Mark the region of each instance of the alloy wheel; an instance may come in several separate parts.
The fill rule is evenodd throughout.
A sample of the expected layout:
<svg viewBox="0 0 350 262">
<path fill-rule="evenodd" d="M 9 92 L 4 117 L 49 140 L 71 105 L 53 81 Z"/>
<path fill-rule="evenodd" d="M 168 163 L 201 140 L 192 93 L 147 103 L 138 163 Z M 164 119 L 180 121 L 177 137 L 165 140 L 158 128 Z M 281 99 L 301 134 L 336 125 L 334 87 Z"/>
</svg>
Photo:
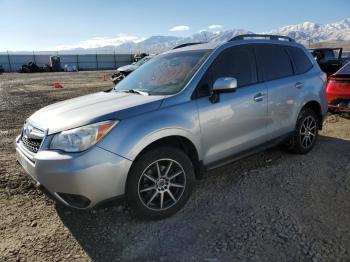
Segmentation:
<svg viewBox="0 0 350 262">
<path fill-rule="evenodd" d="M 309 148 L 313 143 L 316 137 L 317 131 L 317 125 L 316 120 L 311 116 L 307 116 L 302 123 L 300 130 L 300 134 L 301 144 L 304 148 Z"/>
<path fill-rule="evenodd" d="M 146 167 L 140 177 L 138 184 L 138 195 L 143 205 L 152 210 L 161 211 L 169 208 L 178 203 L 185 189 L 186 183 L 186 175 L 182 166 L 177 161 L 170 159 L 159 159 Z"/>
</svg>

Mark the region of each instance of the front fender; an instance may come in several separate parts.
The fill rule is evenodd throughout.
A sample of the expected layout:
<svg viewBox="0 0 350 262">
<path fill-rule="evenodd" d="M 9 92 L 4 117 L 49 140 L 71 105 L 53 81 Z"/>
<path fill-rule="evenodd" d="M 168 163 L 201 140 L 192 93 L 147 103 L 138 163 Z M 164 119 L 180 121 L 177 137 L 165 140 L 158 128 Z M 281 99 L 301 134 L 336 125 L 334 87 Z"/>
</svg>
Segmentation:
<svg viewBox="0 0 350 262">
<path fill-rule="evenodd" d="M 200 144 L 200 142 L 197 136 L 191 132 L 187 130 L 176 128 L 164 128 L 166 129 L 158 130 L 156 131 L 150 134 L 149 134 L 133 146 L 133 147 L 130 152 L 130 159 L 133 160 L 137 157 L 142 150 L 154 142 L 167 137 L 176 136 L 185 138 L 192 142 L 192 143 L 196 148 L 199 152 Z"/>
<path fill-rule="evenodd" d="M 189 140 L 193 143 L 197 150 L 199 157 L 201 157 L 201 140 L 197 109 L 195 104 L 192 100 L 187 102 L 171 106 L 130 118 L 122 120 L 98 145 L 99 147 L 119 155 L 132 161 L 137 157 L 142 150 L 152 143 L 160 139 L 171 136 L 180 136 Z"/>
</svg>

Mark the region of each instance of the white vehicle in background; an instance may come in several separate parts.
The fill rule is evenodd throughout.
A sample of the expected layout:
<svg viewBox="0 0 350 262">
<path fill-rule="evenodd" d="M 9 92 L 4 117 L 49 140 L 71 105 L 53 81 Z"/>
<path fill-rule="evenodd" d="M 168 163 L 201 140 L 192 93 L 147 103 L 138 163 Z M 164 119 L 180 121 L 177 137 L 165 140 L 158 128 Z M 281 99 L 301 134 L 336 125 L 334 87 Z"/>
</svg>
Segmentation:
<svg viewBox="0 0 350 262">
<path fill-rule="evenodd" d="M 126 77 L 129 74 L 138 68 L 142 65 L 149 61 L 149 60 L 155 56 L 156 55 L 150 55 L 143 58 L 138 61 L 131 64 L 120 67 L 117 70 L 110 78 L 114 84 L 116 84 Z"/>
<path fill-rule="evenodd" d="M 78 67 L 75 65 L 67 65 L 67 63 L 64 67 L 64 71 L 67 72 L 78 72 Z"/>
</svg>

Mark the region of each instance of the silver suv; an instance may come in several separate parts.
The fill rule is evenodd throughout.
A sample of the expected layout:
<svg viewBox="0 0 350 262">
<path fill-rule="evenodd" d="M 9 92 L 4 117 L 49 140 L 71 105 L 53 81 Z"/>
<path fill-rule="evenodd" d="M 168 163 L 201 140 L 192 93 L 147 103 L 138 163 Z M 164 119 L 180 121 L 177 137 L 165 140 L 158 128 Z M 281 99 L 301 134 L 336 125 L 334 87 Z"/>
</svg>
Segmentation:
<svg viewBox="0 0 350 262">
<path fill-rule="evenodd" d="M 169 51 L 157 56 L 125 78 L 111 91 L 92 94 L 53 104 L 36 112 L 27 119 L 21 133 L 16 140 L 17 159 L 29 175 L 58 200 L 68 206 L 81 209 L 90 208 L 107 199 L 124 196 L 137 215 L 149 218 L 162 218 L 173 214 L 183 207 L 189 198 L 195 181 L 206 171 L 275 145 L 283 143 L 288 150 L 297 153 L 308 153 L 314 146 L 326 112 L 325 83 L 326 77 L 308 51 L 301 45 L 286 37 L 266 35 L 245 35 L 236 37 L 221 45 L 210 43 L 189 45 Z"/>
</svg>

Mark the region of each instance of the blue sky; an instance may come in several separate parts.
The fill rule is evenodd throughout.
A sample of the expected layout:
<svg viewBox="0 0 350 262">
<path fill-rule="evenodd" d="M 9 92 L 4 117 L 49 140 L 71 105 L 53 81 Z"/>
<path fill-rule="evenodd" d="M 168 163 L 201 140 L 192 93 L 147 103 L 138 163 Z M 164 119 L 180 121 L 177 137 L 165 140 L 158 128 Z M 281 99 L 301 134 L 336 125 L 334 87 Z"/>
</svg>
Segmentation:
<svg viewBox="0 0 350 262">
<path fill-rule="evenodd" d="M 58 48 L 79 47 L 77 46 L 88 47 L 100 44 L 119 43 L 130 40 L 138 41 L 153 35 L 166 35 L 187 36 L 204 29 L 211 25 L 217 25 L 217 27 L 209 30 L 220 30 L 236 28 L 241 28 L 257 32 L 269 31 L 278 27 L 308 21 L 320 23 L 328 23 L 337 21 L 350 16 L 350 0 L 335 0 L 329 1 L 317 0 L 273 0 L 269 1 L 259 0 L 232 1 L 226 0 L 207 1 L 181 0 L 127 0 L 119 1 L 99 0 L 0 0 L 1 17 L 0 22 L 0 51 L 9 50 L 54 50 Z M 173 27 L 174 31 L 170 31 Z"/>
</svg>

